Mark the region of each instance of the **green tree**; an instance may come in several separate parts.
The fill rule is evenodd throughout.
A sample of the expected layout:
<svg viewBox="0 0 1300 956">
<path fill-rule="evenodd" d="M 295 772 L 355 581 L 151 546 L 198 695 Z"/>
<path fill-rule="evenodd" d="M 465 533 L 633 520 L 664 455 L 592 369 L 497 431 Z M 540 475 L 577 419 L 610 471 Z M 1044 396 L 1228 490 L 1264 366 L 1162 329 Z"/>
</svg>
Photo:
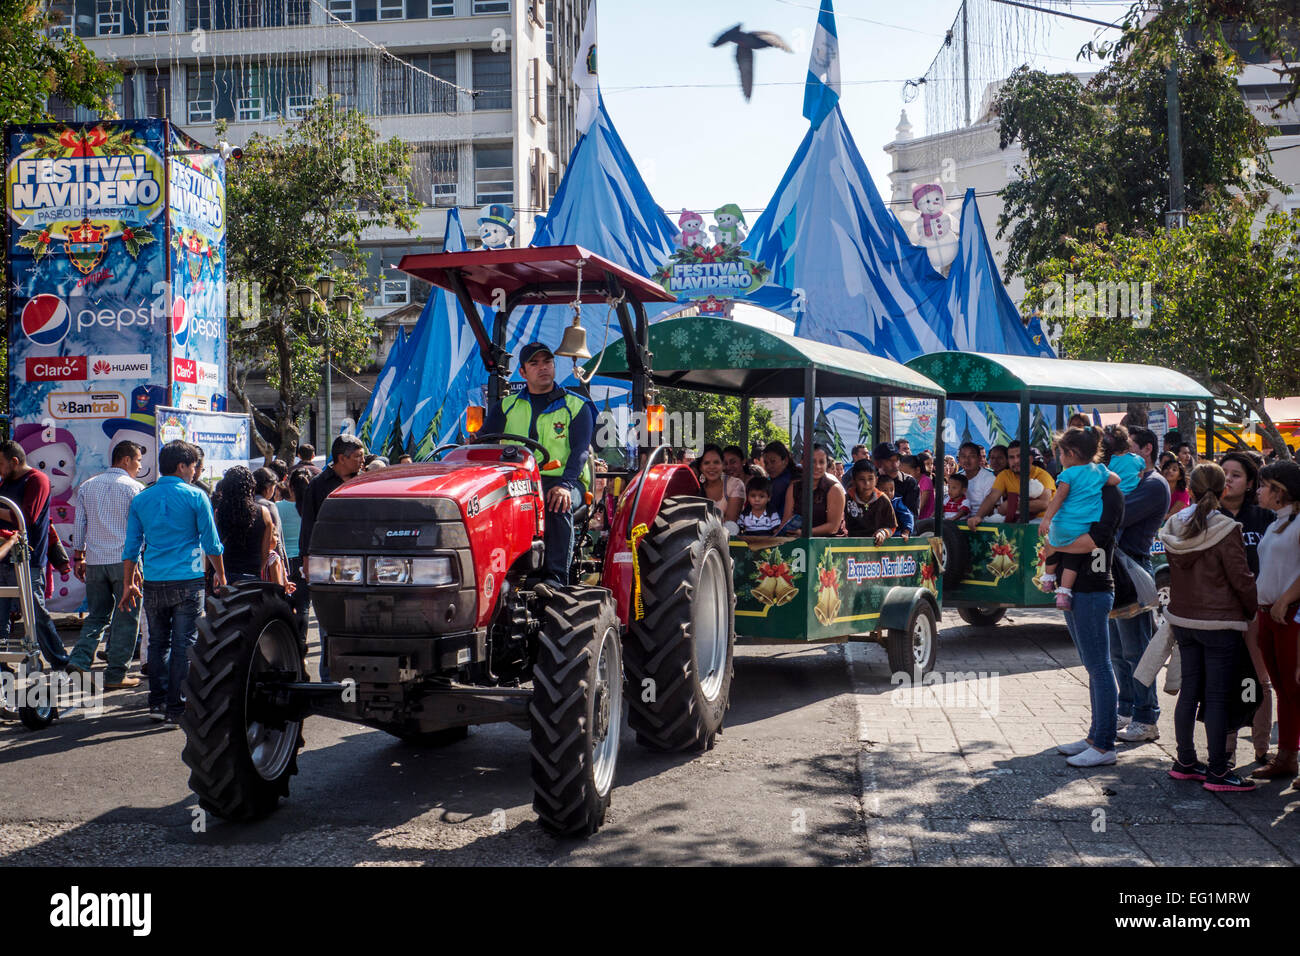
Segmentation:
<svg viewBox="0 0 1300 956">
<path fill-rule="evenodd" d="M 704 413 L 704 434 L 701 444 L 715 443 L 722 447 L 731 444 L 742 445 L 740 413 L 741 400 L 737 397 L 671 388 L 660 388 L 659 399 L 669 413 Z M 771 409 L 751 400 L 749 437 L 751 441 L 760 440 L 767 442 L 778 440 L 789 444 L 788 432 L 774 425 Z"/>
<path fill-rule="evenodd" d="M 1082 55 L 1129 60 L 1136 64 L 1164 69 L 1174 51 L 1184 44 L 1187 37 L 1195 37 L 1198 43 L 1212 48 L 1221 56 L 1241 64 L 1233 43 L 1281 62 L 1277 70 L 1287 89 L 1275 105 L 1284 106 L 1294 102 L 1300 94 L 1300 67 L 1297 41 L 1300 36 L 1300 13 L 1294 0 L 1135 0 L 1121 24 L 1122 33 L 1118 42 L 1095 40 L 1082 47 Z"/>
<path fill-rule="evenodd" d="M 261 453 L 288 456 L 300 440 L 300 423 L 320 389 L 325 365 L 322 336 L 310 334 L 328 326 L 332 361 L 343 370 L 358 371 L 374 359 L 374 326 L 361 309 L 365 268 L 358 241 L 369 227 L 413 229 L 415 207 L 388 186 L 409 184 L 411 147 L 394 138 L 384 142 L 360 113 L 340 106 L 337 96 L 318 99 L 302 120 L 274 136 L 253 135 L 228 175 L 228 257 L 231 281 L 248 283 L 259 290 L 259 313 L 252 321 L 231 320 L 230 389 L 257 422 L 278 436 L 274 447 L 254 432 Z M 294 293 L 298 285 L 309 284 L 324 269 L 336 278 L 335 294 L 350 295 L 353 304 L 344 316 L 317 300 L 310 324 Z M 256 370 L 280 393 L 273 415 L 255 409 L 247 397 L 247 377 Z"/>
<path fill-rule="evenodd" d="M 1254 232 L 1258 203 L 1237 200 L 1191 218 L 1186 228 L 1147 235 L 1115 235 L 1097 229 L 1090 237 L 1067 240 L 1069 257 L 1047 261 L 1034 271 L 1027 302 L 1064 318 L 1061 354 L 1074 358 L 1139 362 L 1179 370 L 1205 384 L 1210 390 L 1258 416 L 1267 439 L 1283 458 L 1291 455 L 1266 410 L 1265 399 L 1286 397 L 1300 392 L 1300 365 L 1295 362 L 1295 343 L 1300 340 L 1300 213 L 1271 213 Z M 1127 287 L 1129 308 L 1117 310 L 1114 305 L 1120 285 Z"/>
<path fill-rule="evenodd" d="M 0 108 L 0 125 L 45 122 L 53 120 L 47 105 L 52 95 L 69 104 L 97 110 L 106 118 L 116 117 L 111 98 L 114 86 L 122 78 L 114 68 L 99 61 L 70 30 L 50 36 L 49 29 L 60 24 L 62 15 L 33 0 L 0 0 Z M 6 336 L 0 343 L 0 402 L 8 408 L 8 342 Z M 0 270 L 4 264 L 5 249 L 0 247 Z M 7 311 L 9 289 L 5 288 L 3 301 Z"/>
<path fill-rule="evenodd" d="M 1087 233 L 1100 224 L 1117 233 L 1151 232 L 1163 227 L 1169 192 L 1165 69 L 1123 61 L 1110 65 L 1085 84 L 1073 74 L 1051 75 L 1024 67 L 1012 74 L 1000 91 L 993 108 L 1000 118 L 1000 145 L 1005 148 L 1018 140 L 1026 155 L 1015 179 L 999 192 L 1005 204 L 998 220 L 998 238 L 1009 235 L 1005 271 L 1008 276 L 1064 254 L 1066 237 Z M 1229 186 L 1248 192 L 1262 185 L 1283 186 L 1268 170 L 1267 129 L 1254 115 L 1240 94 L 1231 62 L 1209 49 L 1180 50 L 1183 161 L 1188 209 L 1201 209 L 1216 202 Z"/>
</svg>

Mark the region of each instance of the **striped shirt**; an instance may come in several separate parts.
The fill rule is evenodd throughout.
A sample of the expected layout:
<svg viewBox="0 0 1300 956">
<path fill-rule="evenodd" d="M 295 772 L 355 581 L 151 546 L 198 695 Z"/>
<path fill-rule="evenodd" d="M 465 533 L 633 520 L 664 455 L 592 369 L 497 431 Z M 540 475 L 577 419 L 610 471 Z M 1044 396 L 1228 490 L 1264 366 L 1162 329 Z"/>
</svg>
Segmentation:
<svg viewBox="0 0 1300 956">
<path fill-rule="evenodd" d="M 87 565 L 121 564 L 129 510 L 131 501 L 144 488 L 143 484 L 132 478 L 122 468 L 112 467 L 106 471 L 82 483 L 75 495 L 75 517 L 72 544 L 75 551 L 85 551 Z"/>
</svg>

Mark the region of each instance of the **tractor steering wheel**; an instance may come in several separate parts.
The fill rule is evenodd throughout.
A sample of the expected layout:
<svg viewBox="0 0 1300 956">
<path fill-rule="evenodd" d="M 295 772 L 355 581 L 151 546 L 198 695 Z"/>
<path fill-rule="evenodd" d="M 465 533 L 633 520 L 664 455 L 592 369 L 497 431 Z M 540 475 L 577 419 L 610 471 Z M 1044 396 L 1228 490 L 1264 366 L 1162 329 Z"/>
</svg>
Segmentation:
<svg viewBox="0 0 1300 956">
<path fill-rule="evenodd" d="M 535 451 L 543 457 L 543 461 L 549 460 L 549 452 L 541 443 L 530 438 L 510 433 L 487 433 L 474 436 L 474 440 L 466 444 L 490 444 L 493 439 L 506 439 L 513 443 L 520 443 Z M 447 444 L 436 449 L 433 456 L 435 461 L 442 452 L 465 446 L 460 444 Z"/>
</svg>

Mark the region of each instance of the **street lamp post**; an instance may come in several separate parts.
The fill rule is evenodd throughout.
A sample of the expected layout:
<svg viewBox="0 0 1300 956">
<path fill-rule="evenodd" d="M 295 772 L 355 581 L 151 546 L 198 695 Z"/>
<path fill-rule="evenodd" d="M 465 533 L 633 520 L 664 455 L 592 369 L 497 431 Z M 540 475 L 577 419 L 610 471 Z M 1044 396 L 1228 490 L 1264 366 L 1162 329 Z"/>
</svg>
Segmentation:
<svg viewBox="0 0 1300 956">
<path fill-rule="evenodd" d="M 327 273 L 323 273 L 315 279 L 315 286 L 301 285 L 296 288 L 295 293 L 306 316 L 309 336 L 324 345 L 325 361 L 324 392 L 324 423 L 325 445 L 327 449 L 332 446 L 333 439 L 332 430 L 332 356 L 330 348 L 330 325 L 328 309 L 332 307 L 345 317 L 351 309 L 352 297 L 345 294 L 334 295 L 335 279 Z M 317 300 L 326 306 L 327 313 L 324 318 L 313 323 L 314 305 Z"/>
</svg>

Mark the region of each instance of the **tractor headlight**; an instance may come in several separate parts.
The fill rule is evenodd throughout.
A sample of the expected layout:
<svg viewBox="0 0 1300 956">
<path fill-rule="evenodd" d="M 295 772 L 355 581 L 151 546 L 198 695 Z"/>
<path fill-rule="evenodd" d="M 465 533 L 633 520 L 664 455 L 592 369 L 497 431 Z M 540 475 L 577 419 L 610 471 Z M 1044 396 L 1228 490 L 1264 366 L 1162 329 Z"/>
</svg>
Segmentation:
<svg viewBox="0 0 1300 956">
<path fill-rule="evenodd" d="M 440 586 L 453 583 L 455 579 L 451 558 L 446 556 L 428 558 L 378 557 L 369 559 L 368 583 L 374 585 L 409 585 Z"/>
<path fill-rule="evenodd" d="M 308 582 L 315 584 L 361 584 L 363 579 L 362 558 L 358 557 L 323 555 L 309 555 L 307 559 Z"/>
</svg>

